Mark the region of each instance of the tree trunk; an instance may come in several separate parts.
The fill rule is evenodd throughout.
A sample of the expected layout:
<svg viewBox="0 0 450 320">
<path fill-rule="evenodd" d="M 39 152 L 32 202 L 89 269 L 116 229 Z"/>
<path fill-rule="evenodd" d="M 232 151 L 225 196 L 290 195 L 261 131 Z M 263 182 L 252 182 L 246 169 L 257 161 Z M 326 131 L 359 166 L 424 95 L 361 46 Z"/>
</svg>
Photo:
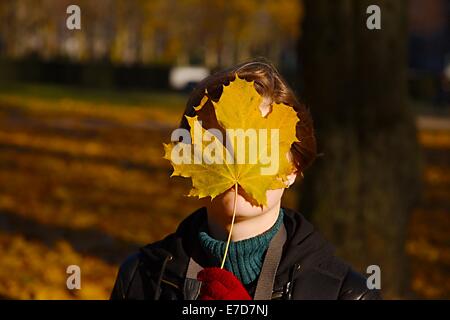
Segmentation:
<svg viewBox="0 0 450 320">
<path fill-rule="evenodd" d="M 339 255 L 348 260 L 360 271 L 365 273 L 368 265 L 380 265 L 381 271 L 382 293 L 388 297 L 402 296 L 408 284 L 408 271 L 405 253 L 406 228 L 410 211 L 418 196 L 420 176 L 417 141 L 413 114 L 407 103 L 406 1 L 342 0 L 305 0 L 305 15 L 300 52 L 300 61 L 303 67 L 303 98 L 313 114 L 318 140 L 318 151 L 324 153 L 306 174 L 300 197 L 300 208 L 337 247 Z M 370 30 L 366 27 L 367 7 L 376 3 L 381 9 L 381 30 Z"/>
</svg>

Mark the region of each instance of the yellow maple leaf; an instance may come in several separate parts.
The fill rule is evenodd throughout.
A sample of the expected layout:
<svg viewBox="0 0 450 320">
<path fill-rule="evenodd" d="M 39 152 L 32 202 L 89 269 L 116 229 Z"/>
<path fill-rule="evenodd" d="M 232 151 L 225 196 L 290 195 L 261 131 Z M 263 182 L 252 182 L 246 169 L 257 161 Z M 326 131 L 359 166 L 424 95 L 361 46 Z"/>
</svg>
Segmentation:
<svg viewBox="0 0 450 320">
<path fill-rule="evenodd" d="M 294 169 L 288 158 L 288 153 L 293 142 L 297 141 L 296 132 L 297 115 L 293 108 L 284 104 L 272 103 L 271 108 L 267 115 L 263 116 L 260 107 L 263 100 L 254 87 L 254 83 L 236 77 L 229 85 L 223 87 L 223 92 L 218 102 L 212 102 L 215 111 L 216 121 L 221 127 L 216 130 L 204 129 L 211 124 L 202 124 L 198 116 L 186 117 L 190 126 L 191 143 L 179 142 L 164 145 L 166 159 L 170 160 L 174 168 L 172 176 L 191 177 L 193 187 L 189 195 L 201 198 L 209 196 L 213 198 L 234 186 L 242 188 L 249 197 L 249 201 L 256 205 L 267 205 L 266 192 L 267 190 L 287 187 L 287 176 Z M 195 110 L 199 114 L 208 101 L 205 97 Z"/>
</svg>

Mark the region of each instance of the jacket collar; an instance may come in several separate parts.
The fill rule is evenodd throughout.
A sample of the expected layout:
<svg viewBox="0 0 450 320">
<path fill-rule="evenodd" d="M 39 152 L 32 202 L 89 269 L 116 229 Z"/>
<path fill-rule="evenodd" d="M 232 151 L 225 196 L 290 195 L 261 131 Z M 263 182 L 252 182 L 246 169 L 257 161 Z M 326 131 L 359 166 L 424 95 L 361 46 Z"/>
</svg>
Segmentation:
<svg viewBox="0 0 450 320">
<path fill-rule="evenodd" d="M 333 248 L 314 228 L 301 214 L 291 209 L 284 208 L 284 223 L 287 234 L 287 240 L 283 249 L 283 253 L 276 276 L 274 288 L 285 286 L 289 282 L 295 279 L 295 296 L 304 299 L 333 299 L 337 295 L 348 270 L 348 266 L 333 256 Z M 200 208 L 184 220 L 179 226 L 176 232 L 157 242 L 141 248 L 141 253 L 144 260 L 149 260 L 148 265 L 154 268 L 153 272 L 164 272 L 164 278 L 182 288 L 190 257 L 204 266 L 208 266 L 208 260 L 202 252 L 197 235 L 200 229 L 205 226 L 207 219 L 206 208 Z M 156 261 L 163 261 L 162 257 L 171 257 L 163 271 Z"/>
<path fill-rule="evenodd" d="M 275 283 L 280 287 L 295 280 L 295 288 L 291 288 L 296 299 L 337 299 L 339 292 L 348 270 L 348 265 L 343 262 L 334 256 L 334 248 L 329 242 L 324 239 L 320 233 L 315 230 L 312 224 L 308 221 L 299 213 L 290 209 L 285 209 L 285 224 L 288 235 L 288 240 L 284 249 L 284 253 L 279 266 Z"/>
</svg>

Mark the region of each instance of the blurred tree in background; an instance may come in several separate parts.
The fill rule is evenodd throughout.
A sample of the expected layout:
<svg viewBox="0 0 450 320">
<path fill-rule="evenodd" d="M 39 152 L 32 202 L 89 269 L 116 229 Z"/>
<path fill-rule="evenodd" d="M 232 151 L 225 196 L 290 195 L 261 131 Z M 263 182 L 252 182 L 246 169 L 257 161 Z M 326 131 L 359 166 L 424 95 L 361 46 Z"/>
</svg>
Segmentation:
<svg viewBox="0 0 450 320">
<path fill-rule="evenodd" d="M 386 296 L 397 296 L 402 294 L 408 279 L 407 264 L 405 260 L 405 241 L 408 216 L 418 194 L 420 175 L 416 134 L 412 111 L 407 102 L 406 1 L 374 1 L 358 0 L 326 1 L 306 0 L 302 42 L 304 77 L 305 102 L 311 107 L 317 131 L 319 152 L 323 153 L 306 177 L 301 196 L 301 206 L 339 250 L 340 255 L 348 259 L 364 273 L 369 265 L 375 264 L 381 267 L 382 288 Z M 374 3 L 381 6 L 381 30 L 367 30 L 366 25 L 366 8 Z"/>
<path fill-rule="evenodd" d="M 57 57 L 67 57 L 75 61 L 109 60 L 118 63 L 130 64 L 135 63 L 158 63 L 179 64 L 200 63 L 209 67 L 228 66 L 256 55 L 264 55 L 278 64 L 282 52 L 288 50 L 295 51 L 294 43 L 299 34 L 298 22 L 301 17 L 301 2 L 297 0 L 264 1 L 254 0 L 241 1 L 237 0 L 145 0 L 129 1 L 121 0 L 75 1 L 63 0 L 59 1 L 49 0 L 37 1 L 27 0 L 0 1 L 0 52 L 13 57 L 21 57 L 33 54 L 49 59 Z M 81 31 L 68 31 L 65 24 L 67 16 L 66 9 L 71 4 L 77 4 L 81 7 L 82 24 Z"/>
</svg>

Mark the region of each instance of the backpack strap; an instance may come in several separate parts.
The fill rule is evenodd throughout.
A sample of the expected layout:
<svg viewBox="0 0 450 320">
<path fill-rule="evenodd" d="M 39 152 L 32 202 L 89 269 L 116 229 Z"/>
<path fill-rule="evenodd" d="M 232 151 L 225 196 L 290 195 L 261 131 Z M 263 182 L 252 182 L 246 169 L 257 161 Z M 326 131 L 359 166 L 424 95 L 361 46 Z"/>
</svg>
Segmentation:
<svg viewBox="0 0 450 320">
<path fill-rule="evenodd" d="M 272 239 L 269 245 L 258 280 L 254 296 L 254 300 L 271 300 L 275 277 L 281 257 L 283 249 L 287 236 L 286 230 L 283 223 L 277 233 Z M 196 300 L 200 294 L 201 282 L 197 280 L 197 274 L 203 269 L 191 256 L 188 266 L 183 291 L 185 300 Z"/>
<path fill-rule="evenodd" d="M 191 256 L 188 266 L 186 277 L 184 284 L 183 291 L 185 301 L 186 300 L 196 300 L 200 293 L 201 286 L 201 282 L 197 278 L 198 273 L 203 269 Z"/>
<path fill-rule="evenodd" d="M 271 300 L 272 298 L 273 289 L 275 278 L 282 254 L 284 245 L 286 241 L 287 237 L 286 230 L 283 223 L 279 230 L 270 243 L 268 248 L 257 284 L 254 296 L 254 300 Z"/>
</svg>

